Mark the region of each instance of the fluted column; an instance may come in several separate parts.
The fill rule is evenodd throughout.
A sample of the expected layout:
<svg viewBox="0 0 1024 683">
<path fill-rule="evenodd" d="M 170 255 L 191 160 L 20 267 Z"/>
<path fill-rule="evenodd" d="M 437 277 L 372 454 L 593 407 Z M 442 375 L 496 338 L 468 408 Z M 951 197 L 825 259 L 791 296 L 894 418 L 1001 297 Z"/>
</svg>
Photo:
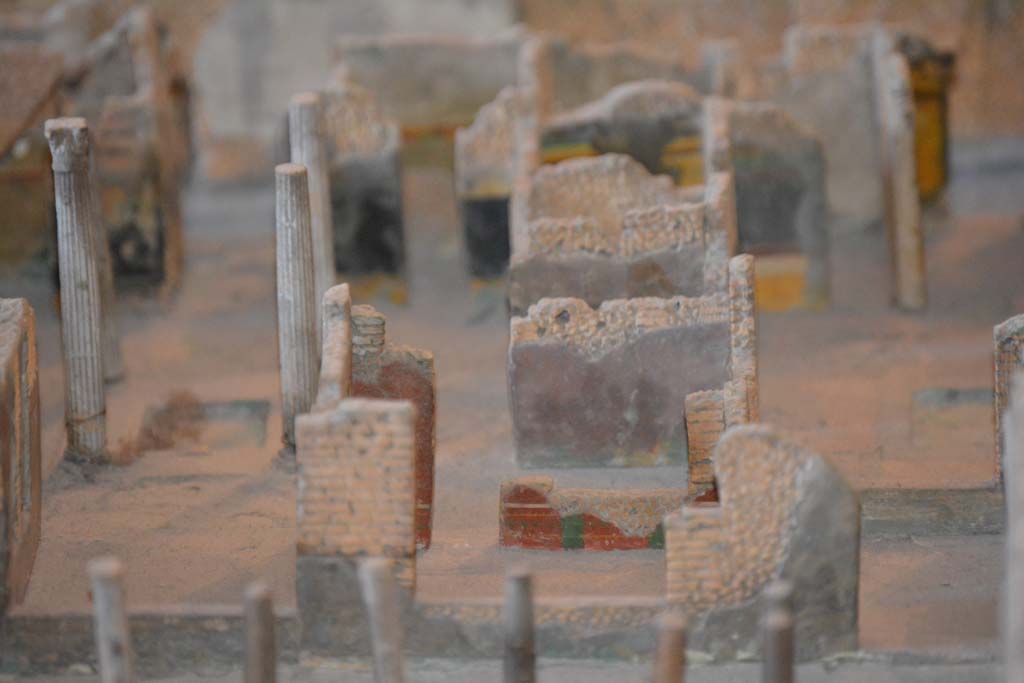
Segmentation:
<svg viewBox="0 0 1024 683">
<path fill-rule="evenodd" d="M 283 164 L 276 167 L 276 260 L 277 302 L 283 429 L 283 440 L 287 448 L 295 448 L 294 429 L 296 415 L 309 412 L 315 396 L 318 372 L 317 341 L 318 324 L 313 271 L 313 254 L 307 174 L 305 167 L 297 164 Z"/>
<path fill-rule="evenodd" d="M 311 217 L 316 301 L 322 301 L 324 293 L 336 283 L 332 217 L 330 196 L 326 133 L 322 97 L 317 92 L 308 92 L 293 96 L 289 106 L 289 133 L 291 161 L 306 167 L 308 175 L 310 213 Z M 319 319 L 320 311 L 319 305 L 316 311 Z M 318 323 L 317 331 L 319 336 L 320 328 Z"/>
<path fill-rule="evenodd" d="M 100 270 L 95 248 L 98 229 L 93 223 L 98 213 L 92 205 L 97 195 L 90 186 L 90 145 L 87 125 L 81 117 L 48 120 L 44 129 L 51 149 L 58 231 L 58 255 L 61 284 L 61 308 L 65 379 L 65 419 L 67 435 L 66 459 L 79 462 L 100 462 L 106 460 L 106 432 L 105 397 L 102 356 Z"/>
</svg>

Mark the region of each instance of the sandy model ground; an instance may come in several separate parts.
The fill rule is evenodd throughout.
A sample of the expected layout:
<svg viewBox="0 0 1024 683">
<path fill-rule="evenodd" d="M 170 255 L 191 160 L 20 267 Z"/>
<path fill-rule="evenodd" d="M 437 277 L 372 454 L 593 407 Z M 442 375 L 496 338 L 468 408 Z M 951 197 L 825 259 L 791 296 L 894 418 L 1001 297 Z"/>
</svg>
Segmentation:
<svg viewBox="0 0 1024 683">
<path fill-rule="evenodd" d="M 57 468 L 62 448 L 62 390 L 58 322 L 46 273 L 0 278 L 0 296 L 28 296 L 38 313 L 45 470 L 51 473 L 44 495 L 43 538 L 26 602 L 15 611 L 26 615 L 89 609 L 85 562 L 108 552 L 126 561 L 129 605 L 238 604 L 245 584 L 258 576 L 270 580 L 278 606 L 294 606 L 294 484 L 291 476 L 271 467 L 281 435 L 276 363 L 272 187 L 217 189 L 193 186 L 187 196 L 187 271 L 181 293 L 164 307 L 138 296 L 118 302 L 127 378 L 108 390 L 108 432 L 113 451 L 129 465 L 104 471 L 90 484 Z M 834 461 L 857 489 L 936 489 L 984 487 L 993 477 L 991 326 L 1024 309 L 1024 226 L 1024 146 L 963 149 L 952 194 L 953 220 L 928 234 L 930 312 L 920 315 L 900 315 L 887 307 L 884 236 L 838 235 L 833 244 L 834 308 L 828 312 L 761 315 L 762 419 L 795 433 Z M 438 378 L 437 480 L 433 547 L 418 560 L 418 595 L 426 601 L 500 595 L 504 566 L 525 559 L 536 572 L 538 595 L 660 595 L 664 589 L 662 552 L 560 553 L 497 549 L 499 482 L 516 474 L 505 382 L 507 323 L 502 284 L 474 285 L 465 273 L 448 163 L 407 165 L 405 206 L 411 282 L 408 306 L 396 306 L 368 287 L 354 287 L 355 303 L 372 303 L 387 316 L 389 339 L 434 351 Z M 866 495 L 861 567 L 861 644 L 868 651 L 912 650 L 987 661 L 995 652 L 997 591 L 1002 569 L 1001 500 L 993 492 L 970 499 Z M 559 486 L 675 486 L 666 470 L 559 471 Z M 316 680 L 310 672 L 297 671 L 294 680 Z"/>
</svg>

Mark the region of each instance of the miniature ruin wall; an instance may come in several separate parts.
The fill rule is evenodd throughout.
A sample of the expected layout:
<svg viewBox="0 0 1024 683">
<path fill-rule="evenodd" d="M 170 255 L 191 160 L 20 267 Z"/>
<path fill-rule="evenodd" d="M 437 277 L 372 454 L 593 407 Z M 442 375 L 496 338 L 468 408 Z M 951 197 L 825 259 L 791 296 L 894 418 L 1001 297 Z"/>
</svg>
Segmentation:
<svg viewBox="0 0 1024 683">
<path fill-rule="evenodd" d="M 1010 403 L 1011 387 L 1014 376 L 1024 368 L 1024 315 L 1018 315 L 994 327 L 994 407 L 996 458 L 995 462 L 996 482 L 1002 481 L 1007 447 L 1005 433 L 1007 429 L 1004 420 Z"/>
<path fill-rule="evenodd" d="M 335 64 L 347 79 L 363 84 L 372 84 L 374 93 L 385 113 L 396 119 L 406 135 L 414 137 L 426 133 L 450 134 L 459 126 L 469 122 L 480 108 L 493 99 L 503 87 L 516 82 L 516 63 L 522 35 L 514 30 L 490 38 L 393 34 L 361 38 L 349 36 L 339 39 L 335 46 Z"/>
<path fill-rule="evenodd" d="M 559 50 L 545 44 L 535 67 L 539 90 L 535 103 L 541 120 L 541 161 L 547 163 L 611 152 L 630 154 L 653 173 L 668 173 L 682 186 L 703 182 L 701 127 L 725 125 L 736 157 L 730 163 L 736 174 L 741 250 L 759 255 L 759 296 L 765 310 L 826 306 L 829 300 L 828 230 L 831 217 L 838 216 L 840 228 L 883 222 L 889 230 L 893 257 L 893 300 L 900 307 L 911 309 L 924 307 L 923 256 L 916 176 L 921 168 L 930 174 L 930 197 L 941 195 L 937 173 L 945 178 L 945 135 L 942 92 L 933 81 L 948 77 L 944 71 L 932 76 L 931 91 L 915 96 L 939 60 L 904 36 L 873 25 L 852 28 L 796 27 L 790 31 L 783 63 L 758 74 L 762 102 L 717 102 L 725 123 L 701 112 L 701 97 L 680 81 L 635 81 L 601 92 L 571 108 L 556 98 L 558 73 L 551 55 Z M 464 165 L 478 176 L 500 176 L 500 161 L 471 157 Z M 466 136 L 499 133 L 483 118 Z M 916 71 L 907 71 L 903 48 L 916 55 Z M 914 108 L 929 127 L 915 133 Z M 651 66 L 645 77 L 658 72 Z"/>
<path fill-rule="evenodd" d="M 713 660 L 733 659 L 741 653 L 756 657 L 762 651 L 756 637 L 757 616 L 769 583 L 780 578 L 793 582 L 801 641 L 796 655 L 803 661 L 856 648 L 859 539 L 859 507 L 856 496 L 824 460 L 777 438 L 769 428 L 756 426 L 731 430 L 720 444 L 716 467 L 723 484 L 722 506 L 703 506 L 669 514 L 665 521 L 669 585 L 676 591 L 686 586 L 685 595 L 670 591 L 665 600 L 577 598 L 540 600 L 535 608 L 537 639 L 543 656 L 599 657 L 650 654 L 650 645 L 644 642 L 662 605 L 683 610 L 700 625 L 688 649 L 705 653 Z M 396 516 L 389 511 L 409 509 L 413 492 L 394 483 L 407 481 L 405 474 L 388 483 L 377 477 L 366 477 L 375 489 L 366 495 L 379 503 L 394 500 L 395 507 L 368 519 L 348 551 L 320 544 L 319 538 L 348 539 L 349 515 L 333 516 L 314 532 L 315 544 L 299 551 L 298 565 L 299 617 L 302 623 L 301 650 L 305 655 L 338 657 L 371 654 L 365 612 L 358 594 L 357 565 L 362 552 L 370 546 L 393 562 L 404 631 L 404 651 L 411 656 L 496 656 L 502 652 L 501 611 L 498 600 L 434 603 L 418 601 L 411 586 L 416 557 L 408 553 L 408 525 L 399 552 L 380 547 L 378 539 L 390 539 Z M 338 426 L 342 421 L 383 421 L 382 415 L 406 415 L 396 403 L 347 400 L 339 405 L 348 406 L 328 419 Z M 392 462 L 393 452 L 381 428 L 353 429 L 349 426 L 332 432 L 339 455 L 350 450 L 345 444 L 362 437 Z M 732 541 L 706 530 L 683 534 L 681 524 L 693 525 L 694 510 L 714 516 L 716 534 L 725 528 L 749 534 L 764 529 L 754 540 L 759 553 L 744 553 L 746 535 Z M 306 484 L 318 492 L 336 480 L 339 469 L 311 470 Z M 602 512 L 616 504 L 610 496 L 603 507 L 595 505 L 587 539 L 601 543 L 600 533 L 593 533 Z M 407 449 L 401 462 L 408 463 L 412 453 Z M 331 440 L 320 431 L 321 445 Z M 685 562 L 696 565 L 691 573 Z M 823 571 L 831 580 L 821 581 Z"/>
<path fill-rule="evenodd" d="M 715 449 L 714 465 L 719 505 L 687 505 L 665 518 L 666 572 L 666 600 L 681 607 L 694 633 L 692 645 L 722 655 L 758 651 L 757 596 L 773 579 L 784 578 L 799 588 L 794 592 L 798 659 L 808 659 L 820 647 L 856 650 L 859 568 L 860 508 L 857 495 L 826 460 L 785 439 L 766 425 L 747 425 L 729 429 Z"/>
<path fill-rule="evenodd" d="M 507 86 L 499 92 L 498 96 L 479 110 L 471 126 L 458 129 L 455 134 L 454 161 L 455 190 L 461 217 L 470 274 L 479 277 L 495 277 L 501 275 L 507 267 L 511 251 L 509 235 L 509 197 L 514 180 L 515 134 L 520 98 L 519 90 L 514 86 Z"/>
<path fill-rule="evenodd" d="M 818 136 L 797 124 L 778 105 L 699 97 L 688 85 L 669 81 L 645 80 L 620 85 L 597 100 L 547 120 L 541 135 L 541 160 L 548 164 L 575 157 L 597 157 L 609 153 L 629 155 L 649 172 L 669 175 L 677 185 L 697 187 L 718 170 L 735 172 L 739 251 L 758 255 L 758 297 L 766 310 L 824 306 L 829 302 L 830 278 L 824 160 Z M 456 140 L 456 180 L 472 270 L 487 262 L 489 273 L 499 272 L 498 250 L 503 248 L 508 210 L 507 193 L 511 193 L 516 141 L 515 118 L 528 116 L 520 93 L 508 89 L 481 111 L 473 126 L 459 131 Z M 555 285 L 565 274 L 539 277 L 522 263 L 540 258 L 513 248 L 510 287 L 513 311 L 525 311 L 525 303 L 540 298 L 520 290 Z M 534 196 L 539 183 L 556 181 L 539 171 L 531 180 L 523 203 L 526 221 L 537 220 Z M 538 245 L 517 235 L 511 239 L 528 253 Z M 558 291 L 552 296 L 581 296 L 570 291 Z M 596 252 L 612 249 L 607 245 L 594 245 Z M 599 193 L 594 202 L 599 206 L 607 200 Z M 606 278 L 599 276 L 586 281 L 600 283 Z M 642 223 L 646 219 L 633 216 L 631 222 Z M 592 212 L 581 206 L 579 216 Z M 643 268 L 632 269 L 635 278 Z M 688 293 L 685 287 L 672 293 Z"/>
<path fill-rule="evenodd" d="M 330 191 L 333 226 L 335 264 L 337 272 L 344 274 L 375 272 L 400 274 L 404 271 L 405 251 L 402 207 L 401 152 L 401 135 L 397 122 L 384 114 L 370 90 L 352 81 L 344 80 L 331 87 L 324 93 Z"/>
<path fill-rule="evenodd" d="M 711 483 L 705 466 L 715 439 L 701 433 L 705 417 L 698 407 L 708 401 L 718 416 L 718 434 L 727 419 L 730 424 L 749 421 L 757 413 L 756 324 L 754 317 L 752 257 L 740 255 L 729 262 L 728 292 L 697 297 L 645 298 L 606 301 L 595 309 L 578 299 L 544 299 L 530 307 L 526 316 L 512 318 L 509 352 L 509 392 L 518 462 L 525 467 L 568 467 L 682 465 L 689 462 L 691 490 Z"/>
<path fill-rule="evenodd" d="M 605 152 L 636 152 L 639 146 L 645 150 L 635 156 L 653 172 L 667 172 L 691 185 L 703 180 L 699 126 L 692 120 L 667 122 L 642 116 L 644 107 L 656 109 L 666 90 L 694 100 L 688 114 L 700 116 L 696 92 L 689 82 L 707 92 L 719 92 L 730 79 L 720 72 L 730 60 L 726 49 L 708 50 L 703 69 L 696 73 L 632 44 L 580 49 L 556 38 L 529 36 L 519 49 L 517 78 L 478 111 L 472 125 L 456 131 L 455 166 L 457 200 L 460 205 L 471 274 L 489 278 L 504 271 L 509 251 L 509 199 L 517 172 L 517 147 L 540 145 L 539 159 L 549 163 L 572 157 L 592 156 Z M 615 94 L 611 104 L 598 105 L 596 115 L 611 118 L 606 108 L 631 120 L 606 131 L 611 122 L 596 124 L 601 130 L 561 123 L 574 109 L 606 94 L 611 88 Z M 653 149 L 651 138 L 665 142 L 666 150 Z M 635 81 L 661 78 L 646 85 Z M 536 119 L 531 126 L 523 127 L 529 119 Z M 595 107 L 583 107 L 589 113 Z"/>
<path fill-rule="evenodd" d="M 728 118 L 730 159 L 735 174 L 739 252 L 755 254 L 758 309 L 763 311 L 826 307 L 830 299 L 829 235 L 825 161 L 822 144 L 818 136 L 797 123 L 777 105 L 765 102 L 722 102 Z"/>
<path fill-rule="evenodd" d="M 652 173 L 669 174 L 679 186 L 699 185 L 704 181 L 701 148 L 702 98 L 694 89 L 682 83 L 664 80 L 637 80 L 620 85 L 594 99 L 555 115 L 546 123 L 542 136 L 542 162 L 553 163 L 569 158 L 610 153 L 629 154 Z"/>
<path fill-rule="evenodd" d="M 724 438 L 733 450 L 721 456 L 720 475 L 729 493 L 718 516 L 745 525 L 746 505 L 758 508 L 748 529 L 759 523 L 773 531 L 759 541 L 766 551 L 729 565 L 730 593 L 715 583 L 698 581 L 704 574 L 684 572 L 677 558 L 692 556 L 673 544 L 698 542 L 671 528 L 667 555 L 669 579 L 693 585 L 685 597 L 670 593 L 668 600 L 597 597 L 541 600 L 534 608 L 540 653 L 547 656 L 615 656 L 650 653 L 649 635 L 662 604 L 687 610 L 707 632 L 697 636 L 694 648 L 714 659 L 730 659 L 742 652 L 756 656 L 762 650 L 752 634 L 768 582 L 781 578 L 795 583 L 799 619 L 809 626 L 797 654 L 802 660 L 855 648 L 859 512 L 856 495 L 824 461 L 775 438 L 762 438 L 765 428 L 755 428 L 752 437 L 742 430 Z M 368 655 L 372 652 L 366 611 L 359 598 L 358 561 L 370 551 L 390 559 L 397 584 L 405 653 L 416 656 L 498 656 L 502 651 L 502 609 L 498 600 L 459 601 L 431 603 L 417 600 L 413 589 L 416 555 L 411 552 L 412 530 L 408 515 L 413 497 L 408 484 L 413 461 L 411 438 L 412 410 L 407 402 L 344 399 L 333 412 L 302 417 L 300 431 L 310 429 L 311 467 L 300 475 L 300 530 L 308 510 L 310 524 L 300 531 L 297 590 L 299 595 L 300 651 L 313 656 Z M 333 492 L 357 476 L 361 492 L 350 509 L 324 516 Z M 739 542 L 721 540 L 714 547 L 719 553 L 741 555 Z M 362 510 L 386 501 L 394 503 L 379 515 L 362 515 Z M 739 641 L 728 631 L 737 620 L 742 622 Z M 830 581 L 822 581 L 817 572 L 833 570 Z M 714 551 L 693 556 L 719 561 Z M 826 549 L 820 555 L 807 556 L 813 549 Z M 324 508 L 307 508 L 305 499 Z"/>
<path fill-rule="evenodd" d="M 298 493 L 298 551 L 300 555 L 336 555 L 340 557 L 377 556 L 390 558 L 403 567 L 399 572 L 407 585 L 412 586 L 415 580 L 412 561 L 416 551 L 416 463 L 414 455 L 415 408 L 408 401 L 390 401 L 346 398 L 331 408 L 301 416 L 297 420 L 299 478 Z"/>
<path fill-rule="evenodd" d="M 705 186 L 689 190 L 676 189 L 667 176 L 651 176 L 640 164 L 625 156 L 611 154 L 589 159 L 572 160 L 539 169 L 533 177 L 525 203 L 526 224 L 523 238 L 517 239 L 509 274 L 509 303 L 513 313 L 525 312 L 529 306 L 545 297 L 581 298 L 593 308 L 608 300 L 626 297 L 701 295 L 722 290 L 729 245 L 735 243 L 732 176 L 719 173 Z"/>
<path fill-rule="evenodd" d="M 705 147 L 714 143 L 706 135 L 726 138 L 728 160 L 714 163 L 735 172 L 739 251 L 758 255 L 758 292 L 766 310 L 827 306 L 829 295 L 829 273 L 827 208 L 824 190 L 826 170 L 818 135 L 800 126 L 775 104 L 700 97 L 684 85 L 663 81 L 640 81 L 615 88 L 603 97 L 550 121 L 543 134 L 543 160 L 550 163 L 567 157 L 588 156 L 611 152 L 628 154 L 652 173 L 666 173 L 682 186 L 700 185 L 705 179 Z"/>
<path fill-rule="evenodd" d="M 415 409 L 414 427 L 415 489 L 415 541 L 418 547 L 425 548 L 430 545 L 434 488 L 434 465 L 436 417 L 435 412 L 435 378 L 433 356 L 430 352 L 386 343 L 385 317 L 368 306 L 352 306 L 347 285 L 339 285 L 328 291 L 323 303 L 324 337 L 319 384 L 312 412 L 318 414 L 331 411 L 338 402 L 349 397 L 409 402 Z"/>
<path fill-rule="evenodd" d="M 0 571 L 0 616 L 10 607 L 21 602 L 27 590 L 41 533 L 42 482 L 41 463 L 40 406 L 35 318 L 33 311 L 25 299 L 0 299 L 0 460 Z"/>
</svg>

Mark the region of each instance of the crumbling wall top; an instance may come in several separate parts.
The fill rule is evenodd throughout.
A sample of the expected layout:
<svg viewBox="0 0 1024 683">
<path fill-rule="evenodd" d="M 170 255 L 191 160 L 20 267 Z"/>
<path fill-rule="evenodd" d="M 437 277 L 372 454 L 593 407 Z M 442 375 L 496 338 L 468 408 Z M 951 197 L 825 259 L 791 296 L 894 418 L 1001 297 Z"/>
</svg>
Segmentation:
<svg viewBox="0 0 1024 683">
<path fill-rule="evenodd" d="M 1010 318 L 994 327 L 994 338 L 997 343 L 1012 337 L 1024 337 L 1024 313 Z"/>
<path fill-rule="evenodd" d="M 541 167 L 533 176 L 528 197 L 527 218 L 531 221 L 543 218 L 568 219 L 583 217 L 593 221 L 595 228 L 603 233 L 617 236 L 621 229 L 626 212 L 632 209 L 645 208 L 660 204 L 684 204 L 689 195 L 676 188 L 668 176 L 652 176 L 640 163 L 625 155 L 607 154 L 591 158 L 571 159 L 552 166 Z"/>
<path fill-rule="evenodd" d="M 647 333 L 672 327 L 695 326 L 730 322 L 729 304 L 724 296 L 620 299 L 603 302 L 596 310 L 582 300 L 559 298 L 541 300 L 530 307 L 526 316 L 513 318 L 511 325 L 511 341 L 512 345 L 530 342 L 571 345 L 582 350 L 589 355 L 601 355 L 609 350 L 632 342 Z"/>
<path fill-rule="evenodd" d="M 480 109 L 471 126 L 456 130 L 455 143 L 456 181 L 458 192 L 497 196 L 509 194 L 513 179 L 517 116 L 520 99 L 519 90 L 514 86 L 508 86 L 500 91 L 497 98 Z"/>
</svg>

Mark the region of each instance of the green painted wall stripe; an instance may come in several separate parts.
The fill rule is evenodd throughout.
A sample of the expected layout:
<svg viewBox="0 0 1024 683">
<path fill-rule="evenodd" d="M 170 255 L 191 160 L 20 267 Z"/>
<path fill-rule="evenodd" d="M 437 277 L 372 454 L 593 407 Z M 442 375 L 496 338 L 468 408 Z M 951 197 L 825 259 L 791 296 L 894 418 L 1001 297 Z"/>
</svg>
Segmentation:
<svg viewBox="0 0 1024 683">
<path fill-rule="evenodd" d="M 582 515 L 571 515 L 562 518 L 562 545 L 563 549 L 584 549 L 584 544 L 583 518 Z"/>
</svg>

